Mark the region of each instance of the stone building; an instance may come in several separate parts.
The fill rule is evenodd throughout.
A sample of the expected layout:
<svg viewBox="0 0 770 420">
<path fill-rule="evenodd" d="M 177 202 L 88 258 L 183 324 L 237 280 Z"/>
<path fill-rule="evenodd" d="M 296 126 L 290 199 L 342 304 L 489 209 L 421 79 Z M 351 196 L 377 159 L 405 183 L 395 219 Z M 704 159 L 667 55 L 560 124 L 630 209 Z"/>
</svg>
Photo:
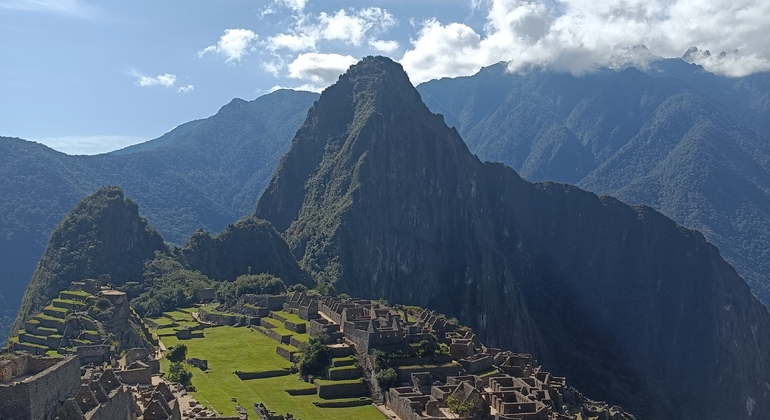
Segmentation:
<svg viewBox="0 0 770 420">
<path fill-rule="evenodd" d="M 76 356 L 70 356 L 63 358 L 57 358 L 26 355 L 22 355 L 6 360 L 0 360 L 0 419 L 42 419 L 46 420 L 53 419 L 59 409 L 60 402 L 76 394 L 80 386 L 80 366 Z"/>
</svg>

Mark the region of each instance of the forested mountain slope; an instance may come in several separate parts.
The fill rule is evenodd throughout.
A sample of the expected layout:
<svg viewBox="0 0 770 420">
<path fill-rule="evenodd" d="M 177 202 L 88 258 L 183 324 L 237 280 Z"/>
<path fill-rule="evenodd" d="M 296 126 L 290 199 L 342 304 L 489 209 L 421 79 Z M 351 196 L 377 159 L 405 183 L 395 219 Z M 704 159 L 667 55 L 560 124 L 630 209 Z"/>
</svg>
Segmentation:
<svg viewBox="0 0 770 420">
<path fill-rule="evenodd" d="M 471 77 L 433 81 L 420 85 L 419 90 L 431 110 L 444 114 L 450 126 L 455 126 L 473 152 L 483 160 L 499 161 L 509 165 L 530 181 L 550 180 L 570 183 L 600 194 L 612 195 L 630 204 L 648 204 L 685 226 L 702 231 L 750 284 L 755 294 L 766 303 L 770 303 L 770 118 L 770 72 L 734 79 L 717 76 L 677 58 L 653 62 L 645 72 L 630 68 L 621 71 L 603 70 L 579 77 L 540 70 L 523 75 L 506 73 L 504 63 L 489 67 Z"/>
<path fill-rule="evenodd" d="M 0 138 L 0 202 L 0 283 L 0 289 L 7 304 L 0 308 L 0 342 L 4 340 L 35 268 L 56 225 L 75 204 L 101 186 L 119 185 L 142 206 L 142 213 L 170 243 L 183 244 L 199 227 L 215 233 L 252 211 L 257 198 L 268 181 L 280 157 L 288 148 L 290 141 L 317 95 L 309 92 L 277 91 L 252 101 L 234 100 L 210 118 L 183 124 L 160 138 L 110 154 L 93 156 L 68 156 L 36 143 L 12 138 Z"/>
<path fill-rule="evenodd" d="M 369 57 L 353 67 L 318 99 L 257 205 L 255 215 L 268 220 L 284 232 L 296 256 L 317 281 L 331 284 L 341 293 L 431 307 L 457 317 L 494 346 L 533 352 L 553 373 L 566 375 L 590 397 L 616 402 L 642 418 L 717 419 L 763 418 L 770 415 L 770 315 L 744 282 L 700 233 L 680 226 L 647 206 L 635 207 L 570 186 L 552 183 L 530 184 L 505 165 L 483 162 L 470 153 L 459 134 L 427 109 L 399 65 L 381 57 Z"/>
</svg>

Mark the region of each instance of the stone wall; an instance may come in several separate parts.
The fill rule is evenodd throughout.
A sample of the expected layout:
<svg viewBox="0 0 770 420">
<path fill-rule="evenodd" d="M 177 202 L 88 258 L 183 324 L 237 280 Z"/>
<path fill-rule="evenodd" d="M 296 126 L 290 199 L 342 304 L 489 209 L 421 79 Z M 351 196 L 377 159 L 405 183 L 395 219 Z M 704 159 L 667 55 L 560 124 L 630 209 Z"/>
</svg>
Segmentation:
<svg viewBox="0 0 770 420">
<path fill-rule="evenodd" d="M 148 365 L 146 368 L 133 369 L 121 370 L 114 371 L 122 383 L 130 385 L 139 384 L 151 384 L 151 369 Z"/>
<path fill-rule="evenodd" d="M 493 363 L 493 359 L 491 356 L 484 354 L 477 354 L 470 357 L 464 358 L 458 361 L 468 373 L 476 373 L 492 367 Z"/>
<path fill-rule="evenodd" d="M 141 361 L 147 359 L 149 355 L 147 350 L 143 348 L 132 348 L 125 353 L 123 363 L 126 367 L 135 361 Z"/>
<path fill-rule="evenodd" d="M 24 375 L 33 375 L 41 372 L 62 361 L 59 358 L 37 357 L 22 355 L 9 360 L 0 360 L 0 383 L 9 382 L 12 378 Z"/>
<path fill-rule="evenodd" d="M 294 323 L 290 321 L 284 321 L 284 327 L 289 330 L 298 333 L 303 334 L 301 333 L 306 333 L 307 329 L 307 324 L 303 322 L 304 323 Z"/>
<path fill-rule="evenodd" d="M 364 382 L 346 383 L 328 383 L 322 384 L 317 381 L 316 385 L 318 396 L 325 399 L 342 398 L 352 398 L 366 396 L 369 394 L 368 388 Z"/>
<path fill-rule="evenodd" d="M 234 315 L 213 313 L 207 311 L 203 309 L 199 309 L 198 314 L 201 321 L 216 325 L 226 325 L 230 326 L 235 325 L 238 321 L 242 317 Z"/>
<path fill-rule="evenodd" d="M 90 420 L 107 420 L 126 419 L 131 418 L 132 408 L 135 404 L 129 390 L 124 385 L 119 388 L 109 393 L 109 401 L 101 403 L 98 407 L 87 414 Z"/>
<path fill-rule="evenodd" d="M 282 335 L 276 332 L 271 329 L 260 326 L 252 326 L 252 328 L 269 337 L 281 343 L 286 344 L 290 344 L 291 335 Z"/>
<path fill-rule="evenodd" d="M 244 380 L 256 379 L 267 378 L 290 375 L 291 371 L 288 369 L 280 369 L 276 370 L 257 372 L 249 372 L 235 371 L 234 373 L 239 379 Z"/>
<path fill-rule="evenodd" d="M 281 357 L 291 362 L 298 362 L 298 357 L 295 357 L 294 354 L 299 352 L 294 352 L 282 346 L 277 346 L 276 349 L 276 353 Z"/>
<path fill-rule="evenodd" d="M 272 311 L 278 311 L 283 309 L 283 304 L 288 301 L 288 295 L 242 295 L 243 300 L 253 305 L 263 307 L 268 309 Z"/>
<path fill-rule="evenodd" d="M 452 365 L 436 366 L 431 367 L 427 366 L 401 367 L 397 369 L 398 379 L 401 382 L 411 382 L 411 373 L 424 372 L 430 372 L 433 378 L 442 381 L 446 381 L 446 376 L 454 376 L 464 372 L 464 369 L 458 364 L 450 364 Z"/>
<path fill-rule="evenodd" d="M 0 419 L 52 419 L 59 410 L 59 401 L 63 401 L 75 394 L 80 386 L 80 367 L 77 357 L 70 356 L 63 359 L 58 359 L 58 363 L 20 382 L 16 382 L 0 384 L 0 412 Z M 28 369 L 33 372 L 32 365 L 37 364 L 44 364 L 49 362 L 35 361 L 31 358 L 28 362 Z"/>
</svg>

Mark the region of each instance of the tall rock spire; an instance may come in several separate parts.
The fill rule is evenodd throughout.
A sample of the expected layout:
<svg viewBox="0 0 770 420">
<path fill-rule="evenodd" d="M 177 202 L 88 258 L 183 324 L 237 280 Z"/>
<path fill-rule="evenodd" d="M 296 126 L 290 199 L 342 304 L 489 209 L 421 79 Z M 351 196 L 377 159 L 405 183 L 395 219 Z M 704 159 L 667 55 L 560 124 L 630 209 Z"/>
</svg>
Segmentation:
<svg viewBox="0 0 770 420">
<path fill-rule="evenodd" d="M 285 235 L 295 255 L 318 282 L 331 283 L 341 293 L 437 308 L 472 327 L 490 345 L 533 353 L 555 374 L 566 374 L 587 396 L 619 404 L 641 418 L 726 418 L 746 419 L 770 417 L 770 314 L 751 294 L 747 285 L 699 233 L 685 229 L 648 207 L 634 207 L 563 184 L 530 184 L 505 165 L 480 162 L 441 116 L 429 112 L 399 65 L 383 57 L 368 57 L 349 69 L 315 104 L 257 206 L 256 216 L 270 220 Z"/>
</svg>

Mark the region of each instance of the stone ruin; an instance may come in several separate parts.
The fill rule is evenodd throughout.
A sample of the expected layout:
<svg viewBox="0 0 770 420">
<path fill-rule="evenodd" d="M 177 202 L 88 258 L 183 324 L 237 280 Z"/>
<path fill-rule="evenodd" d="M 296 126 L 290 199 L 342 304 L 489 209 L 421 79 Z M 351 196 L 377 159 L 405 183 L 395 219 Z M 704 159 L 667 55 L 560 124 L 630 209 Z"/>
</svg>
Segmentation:
<svg viewBox="0 0 770 420">
<path fill-rule="evenodd" d="M 254 403 L 254 409 L 257 415 L 260 420 L 294 420 L 294 418 L 289 412 L 285 415 L 273 413 L 262 403 Z"/>
<path fill-rule="evenodd" d="M 475 408 L 468 419 L 520 420 L 549 420 L 572 419 L 567 403 L 572 406 L 579 406 L 582 418 L 596 418 L 606 420 L 634 420 L 633 416 L 624 412 L 621 408 L 586 399 L 571 387 L 567 387 L 565 378 L 553 376 L 543 370 L 530 355 L 503 352 L 504 359 L 497 372 L 486 376 L 466 375 L 448 377 L 445 384 L 434 382 L 429 372 L 412 373 L 412 387 L 391 387 L 386 396 L 386 404 L 401 420 L 425 420 L 455 418 L 456 413 L 451 412 L 448 402 L 450 396 L 460 403 L 470 402 Z"/>
</svg>

